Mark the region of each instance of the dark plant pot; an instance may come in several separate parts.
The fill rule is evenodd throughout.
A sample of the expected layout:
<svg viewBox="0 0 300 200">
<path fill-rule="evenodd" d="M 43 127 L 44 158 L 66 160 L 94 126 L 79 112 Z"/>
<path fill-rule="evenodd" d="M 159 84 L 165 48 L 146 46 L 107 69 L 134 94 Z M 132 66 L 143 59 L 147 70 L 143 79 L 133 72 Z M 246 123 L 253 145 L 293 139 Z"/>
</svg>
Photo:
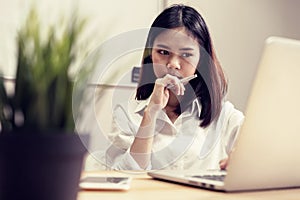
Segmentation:
<svg viewBox="0 0 300 200">
<path fill-rule="evenodd" d="M 79 180 L 81 174 L 84 156 L 87 151 L 85 145 L 89 139 L 87 135 L 79 137 L 77 134 L 37 134 L 20 133 L 16 134 L 12 134 L 0 135 L 0 200 L 28 199 L 33 200 L 75 200 L 77 197 Z M 84 144 L 81 140 L 85 140 Z"/>
</svg>

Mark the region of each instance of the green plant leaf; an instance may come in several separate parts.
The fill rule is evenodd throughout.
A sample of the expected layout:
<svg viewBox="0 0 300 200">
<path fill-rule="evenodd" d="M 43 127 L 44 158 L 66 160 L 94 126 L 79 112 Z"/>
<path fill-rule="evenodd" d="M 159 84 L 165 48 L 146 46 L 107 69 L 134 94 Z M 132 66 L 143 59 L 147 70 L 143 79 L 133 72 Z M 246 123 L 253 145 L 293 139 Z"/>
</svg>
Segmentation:
<svg viewBox="0 0 300 200">
<path fill-rule="evenodd" d="M 38 19 L 38 15 L 35 9 L 31 9 L 24 25 L 18 33 L 17 42 L 17 70 L 15 84 L 15 93 L 11 100 L 8 99 L 2 82 L 0 82 L 0 118 L 2 126 L 6 123 L 13 128 L 20 129 L 53 130 L 74 130 L 74 123 L 72 111 L 72 100 L 73 84 L 68 74 L 70 67 L 74 61 L 78 50 L 76 44 L 81 31 L 82 31 L 86 20 L 80 20 L 76 17 L 72 18 L 70 22 L 60 27 L 55 26 L 57 25 L 50 26 L 47 34 L 45 37 L 41 35 L 41 25 Z M 15 112 L 22 112 L 24 119 L 23 125 L 16 125 L 13 119 L 6 119 L 3 110 L 6 105 L 11 106 L 14 117 Z M 62 31 L 62 35 L 56 35 L 58 27 Z"/>
</svg>

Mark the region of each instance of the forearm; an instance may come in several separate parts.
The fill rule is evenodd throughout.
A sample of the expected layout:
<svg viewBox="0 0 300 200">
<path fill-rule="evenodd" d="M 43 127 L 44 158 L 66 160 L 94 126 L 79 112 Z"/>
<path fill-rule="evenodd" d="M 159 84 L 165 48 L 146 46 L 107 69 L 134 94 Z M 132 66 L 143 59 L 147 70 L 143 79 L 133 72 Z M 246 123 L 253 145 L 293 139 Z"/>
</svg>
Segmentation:
<svg viewBox="0 0 300 200">
<path fill-rule="evenodd" d="M 144 115 L 139 128 L 132 145 L 131 144 L 130 153 L 131 155 L 139 165 L 141 168 L 145 169 L 149 164 L 151 157 L 151 152 L 153 144 L 154 134 L 155 130 L 155 126 L 157 115 L 157 111 L 149 108 L 148 106 L 144 111 Z"/>
</svg>

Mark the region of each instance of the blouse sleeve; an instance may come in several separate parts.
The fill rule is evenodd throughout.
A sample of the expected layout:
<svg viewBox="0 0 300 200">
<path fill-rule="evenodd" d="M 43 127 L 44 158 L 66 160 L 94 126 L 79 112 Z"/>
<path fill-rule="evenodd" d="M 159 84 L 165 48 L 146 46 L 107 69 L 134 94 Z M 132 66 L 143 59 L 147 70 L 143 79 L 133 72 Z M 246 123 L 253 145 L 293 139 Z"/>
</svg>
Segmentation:
<svg viewBox="0 0 300 200">
<path fill-rule="evenodd" d="M 120 104 L 115 107 L 113 115 L 113 131 L 109 137 L 112 142 L 108 149 L 107 149 L 105 154 L 107 167 L 116 170 L 143 170 L 137 163 L 130 154 L 130 147 L 134 139 L 138 129 L 138 122 L 133 121 L 130 111 L 128 111 L 128 108 L 121 104 Z M 147 169 L 151 167 L 149 166 Z"/>
<path fill-rule="evenodd" d="M 225 104 L 226 109 L 228 109 L 227 122 L 225 130 L 225 137 L 223 138 L 224 140 L 225 148 L 227 155 L 229 155 L 233 148 L 239 132 L 239 130 L 244 120 L 244 116 L 243 113 L 236 109 L 234 107 L 231 103 L 227 102 Z"/>
</svg>

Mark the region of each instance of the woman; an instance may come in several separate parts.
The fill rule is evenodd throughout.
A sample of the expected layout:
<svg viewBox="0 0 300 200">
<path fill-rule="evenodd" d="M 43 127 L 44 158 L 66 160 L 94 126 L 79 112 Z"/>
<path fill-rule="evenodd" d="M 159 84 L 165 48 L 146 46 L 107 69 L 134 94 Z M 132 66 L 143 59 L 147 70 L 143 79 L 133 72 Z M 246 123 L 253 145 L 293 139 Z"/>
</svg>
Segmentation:
<svg viewBox="0 0 300 200">
<path fill-rule="evenodd" d="M 127 104 L 121 104 L 117 106 L 114 113 L 117 133 L 112 139 L 112 144 L 106 152 L 106 163 L 110 168 L 123 170 L 180 169 L 207 169 L 226 168 L 228 157 L 243 119 L 243 114 L 234 108 L 232 104 L 225 100 L 227 89 L 227 82 L 222 69 L 216 57 L 205 21 L 197 11 L 191 7 L 180 5 L 173 5 L 162 12 L 155 20 L 150 29 L 144 52 L 140 79 L 135 98 Z M 188 83 L 181 79 L 195 75 Z"/>
</svg>

